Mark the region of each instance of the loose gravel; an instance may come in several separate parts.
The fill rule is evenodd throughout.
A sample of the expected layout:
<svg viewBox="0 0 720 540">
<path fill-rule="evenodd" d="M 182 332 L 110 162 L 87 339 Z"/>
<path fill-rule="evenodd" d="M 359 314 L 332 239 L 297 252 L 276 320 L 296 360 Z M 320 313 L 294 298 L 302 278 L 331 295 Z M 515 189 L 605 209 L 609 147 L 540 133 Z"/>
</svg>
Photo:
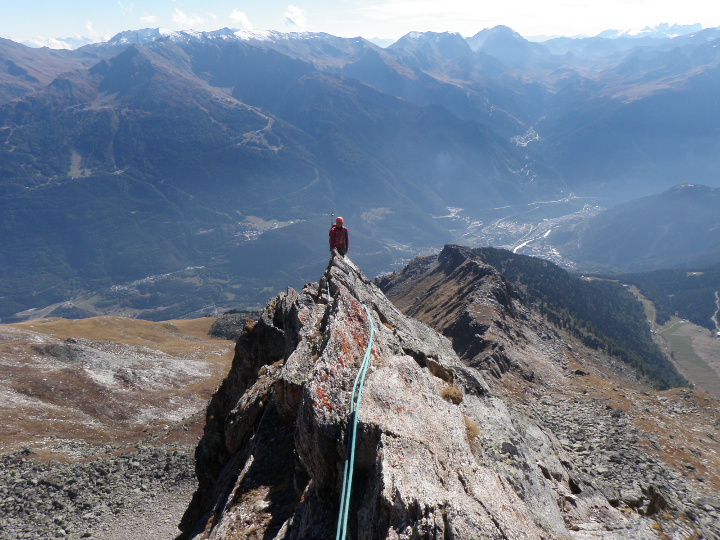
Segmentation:
<svg viewBox="0 0 720 540">
<path fill-rule="evenodd" d="M 94 448 L 94 456 L 87 456 L 91 449 L 81 444 L 76 450 L 83 458 L 77 462 L 44 461 L 27 449 L 2 458 L 0 462 L 0 540 L 65 538 L 73 540 L 91 538 L 110 540 L 173 539 L 179 532 L 177 526 L 196 486 L 193 455 L 194 447 L 183 445 L 141 445 L 124 448 L 108 446 Z"/>
</svg>

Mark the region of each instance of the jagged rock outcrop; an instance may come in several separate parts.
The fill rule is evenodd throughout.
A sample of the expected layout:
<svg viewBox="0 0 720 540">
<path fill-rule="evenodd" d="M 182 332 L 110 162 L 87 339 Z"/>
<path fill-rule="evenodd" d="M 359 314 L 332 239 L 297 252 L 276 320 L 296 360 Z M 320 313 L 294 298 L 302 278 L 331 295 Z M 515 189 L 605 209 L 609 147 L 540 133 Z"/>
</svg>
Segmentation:
<svg viewBox="0 0 720 540">
<path fill-rule="evenodd" d="M 720 483 L 716 443 L 720 421 L 712 398 L 692 390 L 658 392 L 641 382 L 625 365 L 583 345 L 571 335 L 546 321 L 501 274 L 484 262 L 479 252 L 462 246 L 448 245 L 437 255 L 415 259 L 406 268 L 375 280 L 390 299 L 406 314 L 420 319 L 450 338 L 463 364 L 482 370 L 493 393 L 519 414 L 529 418 L 546 433 L 552 433 L 563 452 L 573 490 L 597 490 L 618 509 L 653 517 L 657 532 L 671 538 L 720 538 L 720 515 L 709 500 L 720 506 Z M 552 471 L 542 469 L 547 479 L 553 476 Z"/>
<path fill-rule="evenodd" d="M 242 334 L 243 330 L 247 323 L 257 319 L 257 313 L 250 311 L 226 313 L 220 316 L 212 325 L 209 331 L 209 335 L 235 341 L 237 341 Z"/>
<path fill-rule="evenodd" d="M 337 522 L 351 389 L 374 325 L 374 335 L 358 423 L 357 451 L 348 529 L 348 538 L 510 538 L 656 538 L 652 521 L 637 514 L 623 515 L 598 491 L 578 477 L 578 471 L 553 435 L 510 408 L 492 393 L 479 370 L 460 361 L 448 340 L 418 321 L 402 314 L 348 258 L 334 256 L 319 283 L 306 285 L 299 293 L 290 288 L 269 302 L 254 325 L 248 325 L 238 342 L 232 369 L 208 405 L 206 430 L 195 455 L 199 487 L 181 525 L 182 538 L 328 539 L 334 536 Z"/>
<path fill-rule="evenodd" d="M 440 254 L 416 259 L 401 271 L 379 278 L 377 284 L 403 312 L 428 324 L 450 339 L 458 355 L 471 366 L 488 371 L 498 378 L 510 369 L 512 363 L 529 377 L 533 377 L 532 369 L 524 362 L 510 359 L 504 350 L 513 343 L 527 341 L 523 331 L 528 328 L 529 312 L 521 298 L 507 281 L 491 266 L 478 259 L 468 247 L 449 245 L 444 248 Z M 561 364 L 563 355 L 558 355 Z"/>
</svg>

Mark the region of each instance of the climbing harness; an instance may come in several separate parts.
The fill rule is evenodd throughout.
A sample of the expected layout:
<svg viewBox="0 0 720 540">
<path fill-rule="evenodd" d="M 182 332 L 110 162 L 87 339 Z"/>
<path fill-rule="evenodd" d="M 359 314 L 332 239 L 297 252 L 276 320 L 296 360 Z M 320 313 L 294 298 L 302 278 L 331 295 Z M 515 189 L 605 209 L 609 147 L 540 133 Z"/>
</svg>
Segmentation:
<svg viewBox="0 0 720 540">
<path fill-rule="evenodd" d="M 366 313 L 371 325 L 370 336 L 364 358 L 354 382 L 351 398 L 351 405 L 348 426 L 348 434 L 346 447 L 342 489 L 337 529 L 336 540 L 345 540 L 354 466 L 355 448 L 355 443 L 360 402 L 371 351 L 374 333 L 374 324 L 367 307 L 363 304 Z"/>
</svg>

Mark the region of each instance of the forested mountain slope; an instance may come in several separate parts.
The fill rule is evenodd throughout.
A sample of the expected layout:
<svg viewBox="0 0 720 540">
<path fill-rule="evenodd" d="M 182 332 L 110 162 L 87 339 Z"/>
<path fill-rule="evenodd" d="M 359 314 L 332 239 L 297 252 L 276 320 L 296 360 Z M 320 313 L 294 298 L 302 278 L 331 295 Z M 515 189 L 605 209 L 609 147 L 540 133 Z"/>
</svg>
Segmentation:
<svg viewBox="0 0 720 540">
<path fill-rule="evenodd" d="M 713 126 L 718 64 L 717 32 L 707 31 L 614 49 L 612 55 L 555 55 L 551 48 L 531 43 L 507 27 L 495 27 L 466 40 L 453 33 L 411 33 L 384 50 L 361 38 L 339 38 L 325 34 L 246 33 L 226 29 L 203 33 L 152 30 L 119 34 L 112 40 L 71 51 L 34 50 L 6 40 L 0 42 L 0 206 L 0 225 L 7 235 L 0 248 L 0 318 L 47 315 L 68 301 L 82 313 L 116 313 L 157 319 L 260 304 L 274 287 L 307 280 L 322 267 L 329 213 L 343 214 L 353 226 L 353 250 L 370 275 L 385 271 L 479 227 L 490 232 L 494 221 L 532 213 L 534 220 L 557 216 L 553 202 L 563 201 L 575 213 L 587 203 L 604 206 L 661 191 L 687 179 L 717 186 L 719 152 Z M 529 224 L 510 222 L 519 231 Z"/>
<path fill-rule="evenodd" d="M 547 261 L 494 248 L 471 249 L 458 246 L 446 246 L 439 255 L 416 259 L 401 273 L 379 278 L 379 285 L 393 298 L 396 293 L 390 287 L 398 287 L 417 278 L 415 274 L 423 275 L 431 271 L 446 276 L 462 264 L 469 264 L 474 261 L 489 265 L 501 273 L 519 294 L 553 324 L 565 329 L 589 347 L 601 350 L 620 359 L 662 389 L 687 384 L 654 342 L 642 306 L 620 282 L 594 279 L 587 280 L 573 275 Z M 444 291 L 448 299 L 456 295 L 458 305 L 463 303 L 466 286 L 461 287 L 456 283 L 439 283 L 436 288 Z"/>
</svg>

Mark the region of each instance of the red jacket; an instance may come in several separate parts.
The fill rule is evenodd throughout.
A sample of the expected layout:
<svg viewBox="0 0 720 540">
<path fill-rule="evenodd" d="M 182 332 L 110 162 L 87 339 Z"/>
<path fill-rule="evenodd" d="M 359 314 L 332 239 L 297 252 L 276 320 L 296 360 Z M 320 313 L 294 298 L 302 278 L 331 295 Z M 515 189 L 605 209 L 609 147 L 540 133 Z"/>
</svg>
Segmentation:
<svg viewBox="0 0 720 540">
<path fill-rule="evenodd" d="M 343 226 L 338 229 L 334 224 L 329 231 L 329 239 L 330 249 L 337 249 L 345 247 L 346 251 L 349 247 L 349 237 L 347 228 Z"/>
</svg>

